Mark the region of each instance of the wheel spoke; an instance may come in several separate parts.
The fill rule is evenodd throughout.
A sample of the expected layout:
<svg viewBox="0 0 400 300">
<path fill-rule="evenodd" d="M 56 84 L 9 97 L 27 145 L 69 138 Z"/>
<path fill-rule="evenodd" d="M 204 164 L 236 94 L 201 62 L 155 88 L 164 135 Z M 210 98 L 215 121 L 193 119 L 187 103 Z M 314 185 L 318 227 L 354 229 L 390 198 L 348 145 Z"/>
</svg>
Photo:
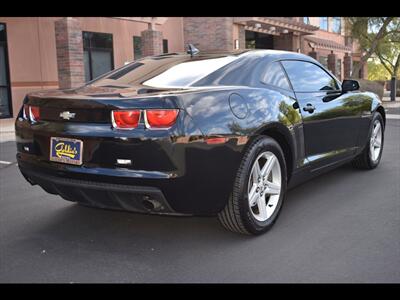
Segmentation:
<svg viewBox="0 0 400 300">
<path fill-rule="evenodd" d="M 276 157 L 275 156 L 271 156 L 267 161 L 263 167 L 261 171 L 261 175 L 264 177 L 268 177 L 275 163 L 276 159 Z"/>
<path fill-rule="evenodd" d="M 373 131 L 373 136 L 376 137 L 377 137 L 379 131 L 381 127 L 379 122 L 378 122 L 375 127 Z"/>
<path fill-rule="evenodd" d="M 375 153 L 374 148 L 375 150 L 374 145 L 371 141 L 370 146 L 370 153 L 372 160 L 375 160 Z"/>
<path fill-rule="evenodd" d="M 257 188 L 257 185 L 255 184 L 254 183 L 250 191 L 249 196 L 249 203 L 250 207 L 254 206 L 256 203 L 259 196 L 260 195 L 256 192 Z"/>
<path fill-rule="evenodd" d="M 267 217 L 267 209 L 266 205 L 265 198 L 264 196 L 259 196 L 257 200 L 257 204 L 259 212 L 259 217 L 262 219 L 266 219 Z"/>
<path fill-rule="evenodd" d="M 273 213 L 274 212 L 279 198 L 276 195 L 275 197 L 271 197 L 268 202 L 266 206 L 267 215 L 268 219 Z"/>
<path fill-rule="evenodd" d="M 281 186 L 278 184 L 271 182 L 267 181 L 267 189 L 265 191 L 266 194 L 271 195 L 278 195 L 280 192 Z"/>
<path fill-rule="evenodd" d="M 374 143 L 374 147 L 378 147 L 377 148 L 381 147 L 381 140 L 380 142 L 377 138 Z"/>
<path fill-rule="evenodd" d="M 253 172 L 253 183 L 257 183 L 261 174 L 259 163 L 257 160 L 254 165 Z"/>
</svg>

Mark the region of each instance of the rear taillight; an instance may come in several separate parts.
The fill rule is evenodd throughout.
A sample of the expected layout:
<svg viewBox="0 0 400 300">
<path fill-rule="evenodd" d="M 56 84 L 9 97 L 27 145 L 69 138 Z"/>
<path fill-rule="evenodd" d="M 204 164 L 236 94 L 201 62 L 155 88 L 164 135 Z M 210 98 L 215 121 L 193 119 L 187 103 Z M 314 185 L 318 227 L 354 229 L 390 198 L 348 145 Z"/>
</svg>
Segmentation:
<svg viewBox="0 0 400 300">
<path fill-rule="evenodd" d="M 153 109 L 151 110 L 145 110 L 145 122 L 147 127 L 150 128 L 168 128 L 172 126 L 175 122 L 179 113 L 179 109 L 166 109 L 168 110 L 160 109 Z"/>
<path fill-rule="evenodd" d="M 30 117 L 31 121 L 36 122 L 34 121 L 39 121 L 40 119 L 40 111 L 39 107 L 35 106 L 29 106 Z"/>
<path fill-rule="evenodd" d="M 30 106 L 26 104 L 24 104 L 23 107 L 23 118 L 27 120 L 29 120 L 33 122 L 36 122 L 40 120 L 40 110 L 38 106 Z"/>
<path fill-rule="evenodd" d="M 139 122 L 140 116 L 140 110 L 126 110 L 124 111 L 112 111 L 112 116 L 113 126 L 114 128 L 123 129 L 133 129 L 137 127 Z"/>
</svg>

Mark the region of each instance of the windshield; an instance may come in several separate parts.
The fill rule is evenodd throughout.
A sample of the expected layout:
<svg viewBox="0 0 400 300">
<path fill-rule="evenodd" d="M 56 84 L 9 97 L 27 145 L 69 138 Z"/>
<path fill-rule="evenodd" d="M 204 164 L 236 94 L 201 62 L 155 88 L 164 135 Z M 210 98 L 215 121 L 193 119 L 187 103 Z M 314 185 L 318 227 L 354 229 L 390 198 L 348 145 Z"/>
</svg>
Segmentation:
<svg viewBox="0 0 400 300">
<path fill-rule="evenodd" d="M 91 83 L 93 86 L 104 87 L 126 88 L 139 85 L 155 88 L 182 88 L 190 86 L 201 79 L 221 68 L 238 59 L 238 55 L 220 55 L 191 57 L 187 55 L 163 55 L 165 56 L 152 57 L 141 59 L 95 80 Z"/>
</svg>

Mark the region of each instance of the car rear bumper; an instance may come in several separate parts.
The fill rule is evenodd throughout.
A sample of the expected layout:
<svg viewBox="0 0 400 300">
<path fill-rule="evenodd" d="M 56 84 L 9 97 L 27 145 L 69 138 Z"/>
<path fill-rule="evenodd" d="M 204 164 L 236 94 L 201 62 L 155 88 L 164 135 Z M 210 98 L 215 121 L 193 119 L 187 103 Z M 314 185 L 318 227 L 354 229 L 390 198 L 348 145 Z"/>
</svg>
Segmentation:
<svg viewBox="0 0 400 300">
<path fill-rule="evenodd" d="M 32 125 L 17 118 L 16 125 L 17 159 L 22 174 L 32 183 L 37 184 L 50 193 L 59 195 L 68 200 L 81 202 L 90 205 L 141 212 L 190 215 L 210 215 L 219 212 L 224 206 L 231 192 L 235 175 L 241 159 L 244 144 L 240 144 L 238 138 L 230 137 L 224 144 L 207 144 L 199 131 L 187 120 L 183 129 L 176 128 L 172 131 L 150 131 L 138 130 L 119 132 L 113 131 L 108 125 L 91 124 L 44 122 Z M 82 165 L 74 165 L 50 161 L 49 156 L 50 140 L 53 136 L 82 139 L 84 152 Z M 133 162 L 131 166 L 118 166 L 115 162 L 117 158 L 129 159 Z M 149 209 L 149 203 L 143 201 L 148 197 L 161 203 L 153 203 L 157 209 Z M 99 186 L 107 186 L 107 192 Z M 120 192 L 125 188 L 130 192 Z"/>
<path fill-rule="evenodd" d="M 22 174 L 28 182 L 41 186 L 47 193 L 59 195 L 66 200 L 79 203 L 90 206 L 109 209 L 132 211 L 133 212 L 159 214 L 180 215 L 184 215 L 173 210 L 165 198 L 164 194 L 159 188 L 148 186 L 139 186 L 102 182 L 89 180 L 65 178 L 62 176 L 55 176 L 28 167 L 26 163 L 19 161 L 19 167 Z"/>
</svg>

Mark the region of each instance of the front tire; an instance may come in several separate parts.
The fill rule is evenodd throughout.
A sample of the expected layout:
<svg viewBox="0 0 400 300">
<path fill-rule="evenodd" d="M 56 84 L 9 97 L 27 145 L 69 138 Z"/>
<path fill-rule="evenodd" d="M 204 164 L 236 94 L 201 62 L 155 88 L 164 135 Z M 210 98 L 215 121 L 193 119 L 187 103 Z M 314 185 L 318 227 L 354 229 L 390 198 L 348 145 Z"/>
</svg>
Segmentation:
<svg viewBox="0 0 400 300">
<path fill-rule="evenodd" d="M 262 136 L 253 141 L 246 151 L 236 176 L 232 193 L 225 207 L 218 215 L 218 219 L 225 228 L 231 231 L 246 234 L 259 235 L 269 230 L 278 218 L 286 192 L 287 179 L 286 168 L 286 164 L 283 152 L 279 144 L 273 138 Z"/>
<path fill-rule="evenodd" d="M 356 168 L 361 169 L 366 169 L 368 170 L 376 168 L 380 162 L 382 154 L 384 141 L 384 124 L 382 116 L 379 112 L 375 112 L 372 118 L 370 131 L 368 136 L 368 140 L 363 151 L 352 161 L 352 165 Z"/>
</svg>

